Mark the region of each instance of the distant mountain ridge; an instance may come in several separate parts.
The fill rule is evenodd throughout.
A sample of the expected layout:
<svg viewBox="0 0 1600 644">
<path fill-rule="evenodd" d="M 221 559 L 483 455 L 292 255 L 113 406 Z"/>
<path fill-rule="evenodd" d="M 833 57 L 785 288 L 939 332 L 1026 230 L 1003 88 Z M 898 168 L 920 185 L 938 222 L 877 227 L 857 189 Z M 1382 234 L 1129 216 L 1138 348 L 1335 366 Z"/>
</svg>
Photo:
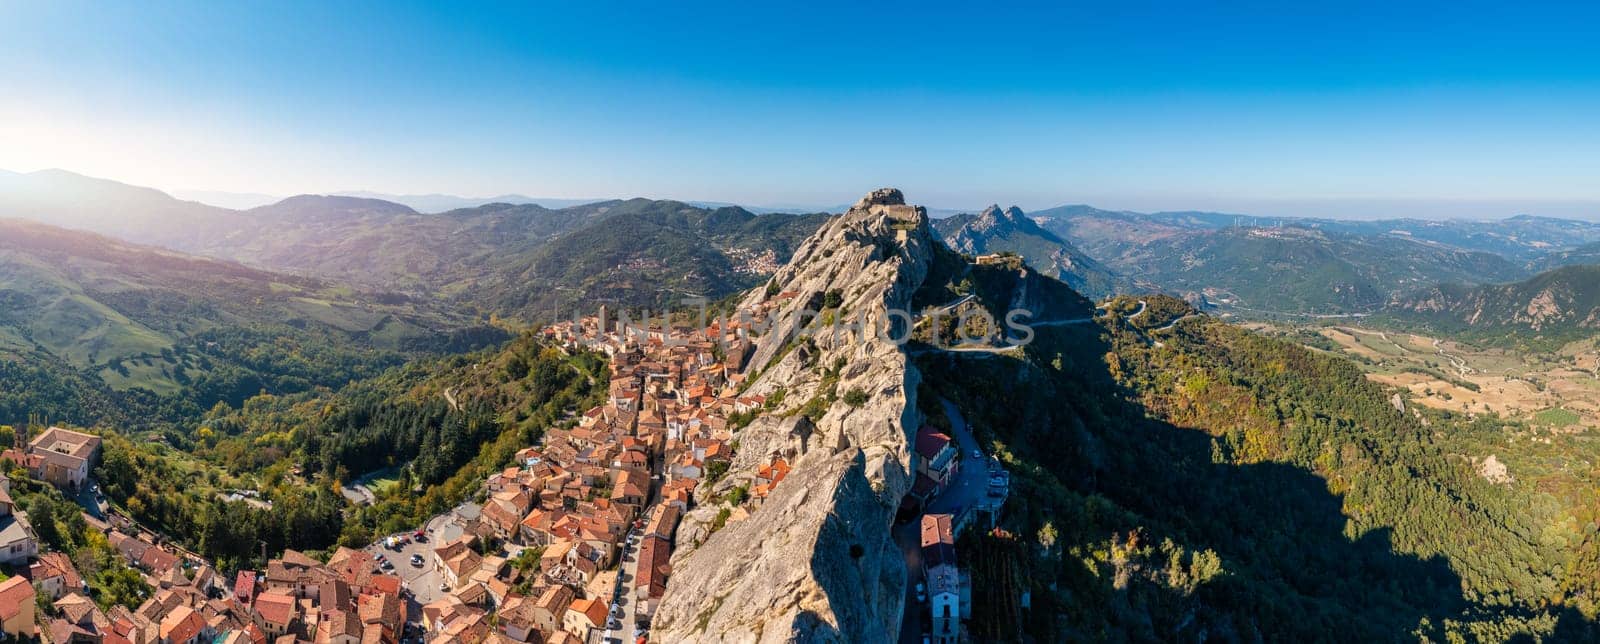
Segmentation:
<svg viewBox="0 0 1600 644">
<path fill-rule="evenodd" d="M 1527 262 L 1562 249 L 1600 241 L 1600 222 L 1594 222 L 1527 215 L 1518 215 L 1499 220 L 1428 220 L 1418 219 L 1340 220 L 1319 218 L 1271 217 L 1196 211 L 1146 213 L 1104 210 L 1085 205 L 1067 205 L 1030 213 L 1046 228 L 1077 244 L 1090 254 L 1104 260 L 1120 254 L 1141 243 L 1185 231 L 1212 230 L 1234 227 L 1249 228 L 1297 227 L 1360 235 L 1392 235 L 1449 245 L 1466 250 L 1495 253 L 1516 261 Z"/>
<path fill-rule="evenodd" d="M 787 259 L 794 231 L 818 225 L 816 216 L 760 215 L 748 208 L 644 199 L 602 201 L 558 208 L 500 201 L 438 212 L 369 196 L 299 195 L 241 212 L 177 199 L 155 190 L 53 170 L 26 174 L 0 173 L 0 216 L 23 217 L 272 270 L 400 291 L 415 297 L 444 298 L 479 314 L 517 317 L 548 314 L 551 305 L 590 298 L 634 306 L 662 304 L 671 292 L 722 296 L 749 285 Z M 1538 270 L 1600 257 L 1576 246 L 1600 242 L 1600 224 L 1521 215 L 1498 222 L 1397 220 L 1371 221 L 1272 218 L 1197 211 L 1143 213 L 1067 205 L 1026 214 L 1015 208 L 932 220 L 939 233 L 962 252 L 1016 252 L 1039 270 L 1058 277 L 1091 296 L 1154 290 L 1205 295 L 1243 310 L 1333 314 L 1372 311 L 1394 297 L 1442 283 L 1495 283 L 1524 279 Z M 733 226 L 712 225 L 719 216 L 738 221 Z M 644 286 L 659 277 L 653 295 Z"/>
<path fill-rule="evenodd" d="M 1297 227 L 1277 228 L 1230 228 L 1191 232 L 1158 239 L 1135 248 L 1112 262 L 1113 267 L 1138 268 L 1142 277 L 1175 291 L 1204 293 L 1209 300 L 1249 312 L 1270 313 L 1350 314 L 1373 312 L 1395 295 L 1448 282 L 1497 283 L 1526 277 L 1523 267 L 1493 253 L 1471 251 L 1394 236 L 1369 236 Z"/>
<path fill-rule="evenodd" d="M 953 250 L 971 255 L 1007 252 L 1018 254 L 1030 265 L 1042 272 L 1065 282 L 1078 292 L 1094 299 L 1139 290 L 1133 281 L 1120 276 L 1054 233 L 1041 227 L 1016 206 L 1005 209 L 993 204 L 978 215 L 964 214 L 933 221 L 933 227 Z"/>
<path fill-rule="evenodd" d="M 1431 329 L 1474 340 L 1496 344 L 1556 346 L 1600 333 L 1600 265 L 1575 265 L 1555 269 L 1515 283 L 1474 286 L 1446 284 L 1391 302 L 1385 313 L 1400 321 L 1421 324 Z"/>
<path fill-rule="evenodd" d="M 557 209 L 613 200 L 606 198 L 550 198 L 532 197 L 514 193 L 478 198 L 436 193 L 424 194 L 392 194 L 368 191 L 341 191 L 333 193 L 329 196 L 352 197 L 374 199 L 401 204 L 421 213 L 439 213 L 455 210 L 480 207 L 491 204 L 536 205 L 550 209 Z"/>
</svg>

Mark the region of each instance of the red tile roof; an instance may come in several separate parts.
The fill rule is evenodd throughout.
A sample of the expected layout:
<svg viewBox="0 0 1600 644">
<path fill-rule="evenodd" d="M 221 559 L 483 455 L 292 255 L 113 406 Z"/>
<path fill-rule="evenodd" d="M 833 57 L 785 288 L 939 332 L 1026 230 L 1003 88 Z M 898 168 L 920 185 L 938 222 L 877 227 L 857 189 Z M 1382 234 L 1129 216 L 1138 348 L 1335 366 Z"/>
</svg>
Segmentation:
<svg viewBox="0 0 1600 644">
<path fill-rule="evenodd" d="M 950 445 L 951 438 L 947 435 L 930 426 L 924 426 L 917 431 L 915 448 L 917 453 L 925 459 L 930 460 L 935 459 L 944 449 Z"/>
<path fill-rule="evenodd" d="M 22 606 L 33 606 L 35 599 L 35 593 L 33 588 L 27 580 L 20 576 L 12 576 L 4 581 L 0 581 L 0 621 L 10 620 L 20 614 Z"/>
<path fill-rule="evenodd" d="M 277 625 L 288 625 L 293 619 L 297 602 L 293 596 L 272 592 L 266 592 L 257 597 L 254 603 L 254 607 L 257 613 L 266 622 Z"/>
</svg>

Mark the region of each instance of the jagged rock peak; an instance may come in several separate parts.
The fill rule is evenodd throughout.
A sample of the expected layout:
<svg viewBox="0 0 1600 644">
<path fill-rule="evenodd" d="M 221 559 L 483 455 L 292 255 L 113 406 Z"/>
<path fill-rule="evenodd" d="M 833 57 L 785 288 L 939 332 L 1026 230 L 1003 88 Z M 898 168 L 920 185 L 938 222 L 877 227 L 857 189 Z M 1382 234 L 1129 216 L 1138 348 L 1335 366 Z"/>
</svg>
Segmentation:
<svg viewBox="0 0 1600 644">
<path fill-rule="evenodd" d="M 1002 222 L 1015 224 L 1031 222 L 1020 208 L 1014 205 L 1003 209 L 997 204 L 992 204 L 982 211 L 979 216 L 980 221 L 992 223 L 998 223 Z"/>
<path fill-rule="evenodd" d="M 896 188 L 880 188 L 869 193 L 856 204 L 853 209 L 862 210 L 875 205 L 905 205 L 905 200 L 902 191 Z"/>
</svg>

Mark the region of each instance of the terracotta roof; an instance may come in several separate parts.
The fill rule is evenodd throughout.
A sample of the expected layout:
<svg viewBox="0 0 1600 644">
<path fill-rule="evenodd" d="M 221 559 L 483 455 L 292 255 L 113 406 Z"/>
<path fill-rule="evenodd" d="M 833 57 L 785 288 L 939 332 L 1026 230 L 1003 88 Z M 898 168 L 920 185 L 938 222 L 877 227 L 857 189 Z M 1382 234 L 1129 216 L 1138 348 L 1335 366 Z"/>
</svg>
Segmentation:
<svg viewBox="0 0 1600 644">
<path fill-rule="evenodd" d="M 951 438 L 947 435 L 930 426 L 924 426 L 917 431 L 915 448 L 917 453 L 926 460 L 934 460 L 951 442 Z"/>
<path fill-rule="evenodd" d="M 39 555 L 39 559 L 30 568 L 29 577 L 35 582 L 58 576 L 63 578 L 64 585 L 70 589 L 80 589 L 84 587 L 84 582 L 69 558 L 65 554 L 58 552 L 51 552 Z"/>
<path fill-rule="evenodd" d="M 277 625 L 287 625 L 293 620 L 296 608 L 296 599 L 292 596 L 272 591 L 260 595 L 255 599 L 254 606 L 256 612 L 266 622 Z"/>
<path fill-rule="evenodd" d="M 243 570 L 238 573 L 234 587 L 234 593 L 236 598 L 245 603 L 251 602 L 254 598 L 255 590 L 256 575 L 254 571 Z"/>
<path fill-rule="evenodd" d="M 21 607 L 26 605 L 31 607 L 35 600 L 35 592 L 29 581 L 19 576 L 12 576 L 4 581 L 0 581 L 0 621 L 10 620 L 20 614 Z"/>
<path fill-rule="evenodd" d="M 655 535 L 649 535 L 642 540 L 637 554 L 638 560 L 638 567 L 636 583 L 637 587 L 647 589 L 650 597 L 659 598 L 664 593 L 670 571 L 671 546 L 665 539 Z"/>
<path fill-rule="evenodd" d="M 318 626 L 317 642 L 326 642 L 337 636 L 344 636 L 360 638 L 362 630 L 362 622 L 349 612 L 342 610 L 332 610 L 324 613 L 321 621 Z"/>
<path fill-rule="evenodd" d="M 198 613 L 189 607 L 180 605 L 173 610 L 161 621 L 159 633 L 162 639 L 169 642 L 185 642 L 199 635 L 206 624 L 204 618 Z"/>
<path fill-rule="evenodd" d="M 604 627 L 606 620 L 607 609 L 604 603 L 598 599 L 579 599 L 572 602 L 568 608 L 568 612 L 574 612 L 583 615 L 595 628 Z"/>
<path fill-rule="evenodd" d="M 921 522 L 921 543 L 923 554 L 924 566 L 930 569 L 945 564 L 956 565 L 955 545 L 952 524 L 953 517 L 949 514 L 923 515 Z"/>
</svg>

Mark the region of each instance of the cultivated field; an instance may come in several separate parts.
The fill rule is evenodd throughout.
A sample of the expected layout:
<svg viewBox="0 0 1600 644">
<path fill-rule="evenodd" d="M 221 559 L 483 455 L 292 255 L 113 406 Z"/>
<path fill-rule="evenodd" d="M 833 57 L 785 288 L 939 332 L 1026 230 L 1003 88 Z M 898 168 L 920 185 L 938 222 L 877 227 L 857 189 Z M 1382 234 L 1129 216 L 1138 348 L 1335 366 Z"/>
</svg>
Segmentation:
<svg viewBox="0 0 1600 644">
<path fill-rule="evenodd" d="M 1298 336 L 1313 348 L 1345 354 L 1364 366 L 1370 379 L 1410 391 L 1416 404 L 1468 414 L 1492 413 L 1543 429 L 1574 431 L 1600 427 L 1600 359 L 1595 340 L 1574 343 L 1553 354 L 1525 354 L 1499 349 L 1485 349 L 1437 338 L 1409 333 L 1386 332 L 1346 325 L 1293 328 L 1258 326 Z"/>
</svg>

